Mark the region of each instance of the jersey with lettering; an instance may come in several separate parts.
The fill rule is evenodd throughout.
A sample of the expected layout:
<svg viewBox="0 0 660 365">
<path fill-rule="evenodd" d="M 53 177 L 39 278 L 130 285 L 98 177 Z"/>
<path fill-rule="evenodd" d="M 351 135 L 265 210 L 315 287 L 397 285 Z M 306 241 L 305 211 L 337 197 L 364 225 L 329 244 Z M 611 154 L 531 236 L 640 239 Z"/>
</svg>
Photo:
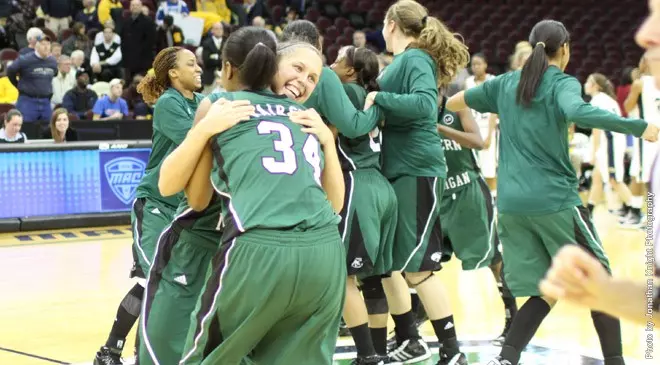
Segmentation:
<svg viewBox="0 0 660 365">
<path fill-rule="evenodd" d="M 352 171 L 363 168 L 375 168 L 380 169 L 380 150 L 381 134 L 379 128 L 377 127 L 368 134 L 354 138 L 348 138 L 340 133 L 338 147 L 340 160 L 343 171 Z M 344 90 L 356 109 L 361 110 L 363 109 L 367 94 L 366 90 L 361 86 L 355 83 L 344 83 Z"/>
<path fill-rule="evenodd" d="M 204 97 L 202 94 L 195 93 L 192 100 L 185 98 L 180 92 L 173 88 L 168 88 L 157 101 L 154 107 L 153 124 L 152 148 L 148 163 L 145 169 L 144 175 L 136 191 L 136 197 L 153 199 L 175 210 L 183 197 L 182 193 L 167 197 L 163 197 L 160 193 L 158 187 L 159 174 L 162 163 L 171 152 L 182 143 L 191 128 L 198 105 Z"/>
<path fill-rule="evenodd" d="M 482 113 L 475 110 L 471 108 L 471 111 L 476 122 L 480 128 L 481 133 L 483 138 L 487 138 L 488 131 L 490 126 L 489 125 L 489 120 L 491 113 Z M 466 89 L 472 88 L 478 85 L 476 81 L 474 76 L 469 76 L 466 80 L 465 85 Z M 487 74 L 484 81 L 492 80 L 495 76 L 490 74 Z"/>
<path fill-rule="evenodd" d="M 462 146 L 457 142 L 442 135 L 441 132 L 443 146 L 447 165 L 447 176 L 443 196 L 450 196 L 460 190 L 472 183 L 478 181 L 480 178 L 479 168 L 475 154 L 473 149 Z M 439 113 L 439 118 L 438 123 L 459 131 L 464 131 L 459 115 L 444 108 Z"/>
<path fill-rule="evenodd" d="M 222 97 L 231 100 L 249 100 L 257 110 L 251 118 L 214 137 L 211 142 L 214 158 L 211 180 L 217 192 L 229 198 L 228 207 L 231 219 L 223 234 L 223 241 L 231 240 L 242 232 L 256 228 L 298 230 L 302 231 L 339 223 L 339 217 L 334 212 L 321 185 L 321 174 L 324 163 L 324 157 L 317 137 L 301 131 L 301 126 L 290 121 L 288 112 L 306 109 L 285 96 L 276 95 L 269 91 L 251 92 L 212 93 L 209 98 L 212 102 Z"/>
</svg>

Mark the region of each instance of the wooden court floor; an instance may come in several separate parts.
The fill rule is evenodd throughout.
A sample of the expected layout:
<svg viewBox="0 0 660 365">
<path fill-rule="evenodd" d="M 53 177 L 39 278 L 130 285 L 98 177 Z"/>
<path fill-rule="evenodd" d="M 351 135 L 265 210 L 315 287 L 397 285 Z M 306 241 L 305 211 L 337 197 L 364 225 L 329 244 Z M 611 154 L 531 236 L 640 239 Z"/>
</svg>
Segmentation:
<svg viewBox="0 0 660 365">
<path fill-rule="evenodd" d="M 86 364 L 91 362 L 95 353 L 104 342 L 114 318 L 118 303 L 133 284 L 127 275 L 131 265 L 130 232 L 125 226 L 64 232 L 45 232 L 17 237 L 13 235 L 0 236 L 0 365 Z M 439 274 L 451 292 L 459 340 L 488 340 L 498 334 L 503 324 L 503 308 L 490 271 L 485 269 L 474 272 L 461 272 L 457 263 L 451 262 Z M 567 353 L 600 356 L 600 348 L 588 311 L 560 302 L 543 324 L 532 344 L 543 348 L 560 349 Z M 596 212 L 596 226 L 612 263 L 614 275 L 639 280 L 644 280 L 644 231 L 619 228 L 614 218 L 602 208 Z M 646 347 L 646 334 L 641 326 L 622 323 L 624 355 L 629 359 L 628 363 L 658 364 L 660 341 L 656 341 L 655 360 L 643 360 Z M 544 355 L 526 364 L 576 365 L 584 363 L 571 360 L 552 360 Z M 132 357 L 132 346 L 127 344 L 124 357 Z M 340 357 L 350 356 L 350 346 L 345 347 Z M 424 329 L 426 335 L 432 335 L 432 328 L 427 324 Z M 483 345 L 471 350 L 479 352 L 485 342 L 475 341 Z M 497 348 L 488 348 L 485 352 L 494 353 Z M 133 344 L 132 333 L 127 343 Z M 347 340 L 342 339 L 341 344 L 348 345 Z"/>
</svg>

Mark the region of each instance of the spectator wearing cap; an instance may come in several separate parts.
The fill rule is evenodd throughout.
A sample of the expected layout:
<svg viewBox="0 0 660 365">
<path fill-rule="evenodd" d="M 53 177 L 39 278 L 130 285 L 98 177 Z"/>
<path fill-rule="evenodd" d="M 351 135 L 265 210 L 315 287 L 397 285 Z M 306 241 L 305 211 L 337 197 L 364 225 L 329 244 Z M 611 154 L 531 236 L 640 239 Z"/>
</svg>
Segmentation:
<svg viewBox="0 0 660 365">
<path fill-rule="evenodd" d="M 75 72 L 72 72 L 71 67 L 71 60 L 67 55 L 62 55 L 58 60 L 58 74 L 52 79 L 53 95 L 51 99 L 51 104 L 54 106 L 62 103 L 65 93 L 72 89 L 76 83 Z"/>
<path fill-rule="evenodd" d="M 92 71 L 95 75 L 97 80 L 107 82 L 115 78 L 121 78 L 121 74 L 122 51 L 120 45 L 113 40 L 115 34 L 112 28 L 106 27 L 103 32 L 104 40 L 102 44 L 94 46 L 90 57 L 90 64 Z"/>
<path fill-rule="evenodd" d="M 213 24 L 211 31 L 211 35 L 202 42 L 202 50 L 203 48 L 202 57 L 204 66 L 202 78 L 203 84 L 208 86 L 213 84 L 215 77 L 215 72 L 222 68 L 222 61 L 221 57 L 223 45 L 224 33 L 224 27 L 222 23 L 218 22 Z"/>
<path fill-rule="evenodd" d="M 57 35 L 64 29 L 68 29 L 74 10 L 74 0 L 41 0 L 41 8 L 45 16 L 46 22 L 46 27 L 52 31 Z"/>
<path fill-rule="evenodd" d="M 156 27 L 152 19 L 142 13 L 142 4 L 140 0 L 132 0 L 130 4 L 130 17 L 125 20 L 122 32 L 122 48 L 124 57 L 123 64 L 125 69 L 124 74 L 126 80 L 131 80 L 134 75 L 139 73 L 145 74 L 150 68 L 155 56 L 154 50 L 156 46 Z"/>
<path fill-rule="evenodd" d="M 27 46 L 19 50 L 19 55 L 24 55 L 29 54 L 34 52 L 35 47 L 38 38 L 44 35 L 43 31 L 40 28 L 35 27 L 28 29 L 26 36 L 28 44 Z"/>
<path fill-rule="evenodd" d="M 0 130 L 0 143 L 25 143 L 27 139 L 26 135 L 20 131 L 23 123 L 23 117 L 20 111 L 16 109 L 11 109 L 13 110 L 8 111 L 5 117 L 3 126 Z"/>
<path fill-rule="evenodd" d="M 87 29 L 102 29 L 101 23 L 99 20 L 98 13 L 96 5 L 96 0 L 83 0 L 83 9 L 78 12 L 75 17 L 75 21 L 84 24 Z"/>
<path fill-rule="evenodd" d="M 93 120 L 105 120 L 120 119 L 129 115 L 127 102 L 121 97 L 123 90 L 123 81 L 119 79 L 113 79 L 110 83 L 110 94 L 102 97 L 96 101 L 93 110 Z"/>
<path fill-rule="evenodd" d="M 166 15 L 163 24 L 158 27 L 156 39 L 156 53 L 160 52 L 163 49 L 174 46 L 179 46 L 183 45 L 185 40 L 183 32 L 181 28 L 175 25 L 172 15 Z"/>
<path fill-rule="evenodd" d="M 179 14 L 183 16 L 186 16 L 190 14 L 189 8 L 184 0 L 167 0 L 162 2 L 157 11 L 156 16 L 156 24 L 160 25 L 164 23 L 165 16 L 173 14 Z"/>
<path fill-rule="evenodd" d="M 70 113 L 76 114 L 81 119 L 86 119 L 86 113 L 92 110 L 98 98 L 97 94 L 88 88 L 89 82 L 89 72 L 82 68 L 76 72 L 76 86 L 64 94 L 62 105 Z"/>
<path fill-rule="evenodd" d="M 13 85 L 19 90 L 19 97 L 15 107 L 23 114 L 26 121 L 30 122 L 41 120 L 48 120 L 52 112 L 50 101 L 52 94 L 52 81 L 57 72 L 57 61 L 50 55 L 51 41 L 49 37 L 42 34 L 37 40 L 34 52 L 23 56 L 18 59 L 8 67 L 8 76 Z"/>
</svg>

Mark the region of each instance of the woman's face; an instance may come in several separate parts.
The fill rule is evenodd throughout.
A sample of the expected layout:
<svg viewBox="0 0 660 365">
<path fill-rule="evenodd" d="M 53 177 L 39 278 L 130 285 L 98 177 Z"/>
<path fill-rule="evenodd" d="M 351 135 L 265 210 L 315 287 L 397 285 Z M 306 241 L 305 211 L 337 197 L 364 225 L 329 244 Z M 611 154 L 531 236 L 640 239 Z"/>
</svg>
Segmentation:
<svg viewBox="0 0 660 365">
<path fill-rule="evenodd" d="M 480 57 L 473 57 L 472 61 L 471 62 L 471 67 L 472 73 L 476 76 L 482 76 L 486 74 L 487 67 L 487 63 Z"/>
<path fill-rule="evenodd" d="M 280 58 L 278 65 L 278 71 L 274 79 L 273 88 L 276 93 L 285 95 L 291 99 L 299 103 L 304 103 L 310 96 L 317 84 L 319 80 L 322 68 L 322 60 L 318 53 L 311 49 L 306 47 L 298 47 L 298 48 Z"/>
<path fill-rule="evenodd" d="M 386 48 L 388 52 L 392 52 L 392 38 L 396 25 L 394 21 L 390 20 L 389 21 L 386 16 L 384 20 L 384 25 L 382 30 L 382 34 L 386 44 Z"/>
<path fill-rule="evenodd" d="M 592 96 L 596 94 L 599 90 L 599 89 L 597 85 L 592 76 L 589 76 L 587 80 L 584 85 L 584 89 L 586 94 Z"/>
<path fill-rule="evenodd" d="M 65 133 L 66 131 L 69 127 L 69 119 L 67 114 L 65 113 L 60 113 L 57 117 L 55 124 L 56 130 L 61 133 Z"/>
<path fill-rule="evenodd" d="M 20 116 L 13 116 L 10 121 L 5 122 L 5 133 L 8 138 L 12 138 L 16 136 L 20 131 L 23 123 L 23 118 Z"/>
<path fill-rule="evenodd" d="M 198 65 L 196 57 L 191 51 L 185 49 L 178 52 L 176 64 L 177 62 L 176 68 L 170 71 L 170 75 L 174 74 L 178 79 L 185 90 L 191 90 L 193 91 L 199 89 L 202 85 L 201 75 L 202 71 L 200 66 Z"/>
<path fill-rule="evenodd" d="M 354 72 L 352 67 L 348 65 L 348 60 L 347 62 L 346 54 L 347 48 L 342 48 L 339 53 L 335 61 L 330 67 L 337 75 L 344 84 L 350 80 L 350 76 Z"/>
</svg>

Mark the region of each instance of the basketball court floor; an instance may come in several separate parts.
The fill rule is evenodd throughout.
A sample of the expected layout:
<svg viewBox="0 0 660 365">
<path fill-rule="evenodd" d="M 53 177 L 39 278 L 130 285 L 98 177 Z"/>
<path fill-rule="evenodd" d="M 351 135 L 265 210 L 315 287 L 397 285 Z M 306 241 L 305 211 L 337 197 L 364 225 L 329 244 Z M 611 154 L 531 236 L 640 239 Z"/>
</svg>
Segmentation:
<svg viewBox="0 0 660 365">
<path fill-rule="evenodd" d="M 131 266 L 130 231 L 127 226 L 24 234 L 0 235 L 0 365 L 90 364 L 98 348 L 104 344 L 119 302 L 133 283 L 127 276 Z M 451 262 L 439 274 L 453 295 L 452 300 L 459 338 L 471 364 L 483 364 L 499 351 L 488 342 L 499 333 L 503 325 L 503 309 L 491 272 L 487 268 L 474 272 L 461 272 L 456 262 Z M 523 356 L 524 365 L 564 365 L 601 364 L 599 343 L 588 311 L 560 302 L 544 323 Z M 645 279 L 644 231 L 621 228 L 603 207 L 596 211 L 596 226 L 612 263 L 614 275 L 640 281 Z M 643 327 L 622 322 L 624 352 L 629 364 L 659 364 L 660 351 L 656 350 L 653 360 L 645 359 L 647 333 Z M 349 339 L 341 338 L 337 347 L 336 364 L 348 364 L 354 350 Z M 132 358 L 133 332 L 127 342 L 124 357 Z M 423 331 L 431 343 L 434 339 L 431 324 L 426 324 Z M 437 359 L 421 363 L 427 365 L 435 364 Z"/>
</svg>

